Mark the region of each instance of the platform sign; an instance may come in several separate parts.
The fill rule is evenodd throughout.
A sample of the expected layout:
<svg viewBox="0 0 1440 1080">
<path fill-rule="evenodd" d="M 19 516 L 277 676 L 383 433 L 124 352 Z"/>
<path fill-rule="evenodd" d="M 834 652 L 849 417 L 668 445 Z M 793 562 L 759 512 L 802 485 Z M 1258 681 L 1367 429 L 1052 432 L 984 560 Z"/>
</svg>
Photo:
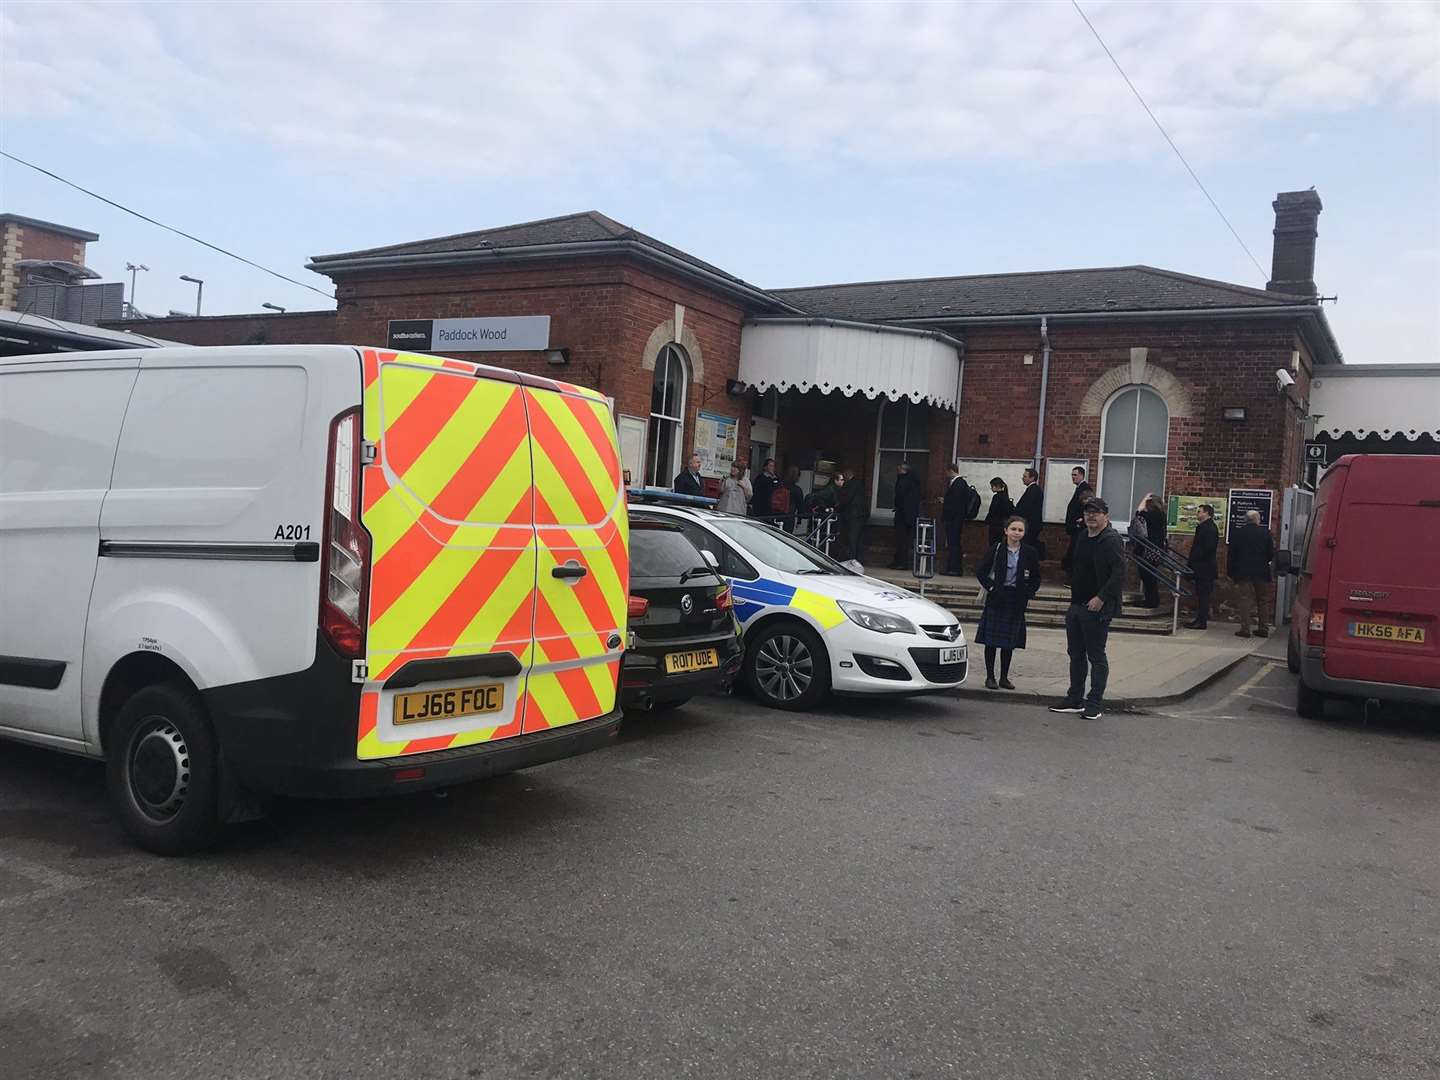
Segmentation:
<svg viewBox="0 0 1440 1080">
<path fill-rule="evenodd" d="M 1235 530 L 1247 523 L 1246 513 L 1251 510 L 1259 511 L 1261 525 L 1267 529 L 1271 529 L 1274 498 L 1274 492 L 1267 489 L 1229 489 L 1227 504 L 1227 526 L 1225 540 L 1227 545 L 1232 542 Z"/>
</svg>

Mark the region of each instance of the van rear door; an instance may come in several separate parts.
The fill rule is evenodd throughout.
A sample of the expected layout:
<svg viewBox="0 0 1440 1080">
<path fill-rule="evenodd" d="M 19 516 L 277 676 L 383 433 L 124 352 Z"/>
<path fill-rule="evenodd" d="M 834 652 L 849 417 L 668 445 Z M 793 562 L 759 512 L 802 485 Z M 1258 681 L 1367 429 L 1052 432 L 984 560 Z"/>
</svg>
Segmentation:
<svg viewBox="0 0 1440 1080">
<path fill-rule="evenodd" d="M 531 451 L 524 392 L 516 376 L 456 360 L 364 349 L 364 436 L 376 448 L 375 459 L 363 469 L 362 521 L 371 537 L 372 558 L 367 617 L 367 686 L 362 701 L 357 755 L 365 760 L 469 746 L 522 732 L 526 679 L 532 660 L 536 562 Z"/>
<path fill-rule="evenodd" d="M 1329 616 L 1326 623 L 1324 669 L 1329 677 L 1413 686 L 1440 686 L 1440 551 L 1433 539 L 1440 536 L 1440 492 L 1421 491 L 1416 472 L 1399 467 L 1392 460 L 1361 457 L 1352 462 L 1337 520 L 1331 566 Z"/>
<path fill-rule="evenodd" d="M 615 429 L 606 401 L 599 394 L 566 384 L 527 379 L 526 396 L 532 436 L 538 545 L 535 666 L 531 669 L 524 730 L 530 732 L 583 721 L 614 711 L 629 587 L 628 528 Z"/>
</svg>

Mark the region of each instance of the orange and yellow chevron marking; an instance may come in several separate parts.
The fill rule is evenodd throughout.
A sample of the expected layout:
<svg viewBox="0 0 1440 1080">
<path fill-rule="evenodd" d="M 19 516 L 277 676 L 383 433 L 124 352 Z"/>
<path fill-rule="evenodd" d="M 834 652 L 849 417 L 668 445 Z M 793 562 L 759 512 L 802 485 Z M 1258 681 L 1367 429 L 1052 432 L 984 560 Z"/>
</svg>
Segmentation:
<svg viewBox="0 0 1440 1080">
<path fill-rule="evenodd" d="M 411 659 L 486 652 L 512 652 L 529 674 L 519 681 L 512 715 L 470 730 L 406 739 L 381 739 L 381 692 L 363 693 L 357 754 L 370 759 L 458 747 L 592 718 L 615 708 L 620 658 L 607 647 L 611 635 L 624 630 L 628 582 L 628 522 L 619 481 L 619 458 L 607 405 L 596 392 L 555 382 L 555 390 L 487 379 L 482 365 L 412 354 L 366 350 L 362 354 L 365 438 L 381 446 L 379 458 L 364 474 L 363 520 L 373 539 L 367 661 L 373 686 Z M 572 585 L 551 575 L 550 570 L 573 558 L 589 571 Z"/>
</svg>

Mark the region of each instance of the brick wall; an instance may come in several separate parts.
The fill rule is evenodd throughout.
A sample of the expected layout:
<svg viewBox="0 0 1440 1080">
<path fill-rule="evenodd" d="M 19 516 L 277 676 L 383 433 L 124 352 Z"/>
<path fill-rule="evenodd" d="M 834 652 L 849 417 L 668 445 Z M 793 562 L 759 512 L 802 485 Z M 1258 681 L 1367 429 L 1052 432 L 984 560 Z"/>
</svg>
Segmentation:
<svg viewBox="0 0 1440 1080">
<path fill-rule="evenodd" d="M 11 221 L 3 224 L 0 234 L 0 308 L 13 309 L 21 282 L 19 272 L 15 267 L 15 262 L 32 259 L 84 263 L 87 242 L 71 236 Z"/>
<path fill-rule="evenodd" d="M 171 341 L 200 346 L 263 344 L 313 344 L 336 343 L 344 340 L 337 335 L 336 312 L 332 311 L 297 312 L 124 320 L 102 323 L 105 328 L 130 331 Z"/>
<path fill-rule="evenodd" d="M 655 352 L 673 337 L 677 303 L 684 307 L 682 342 L 691 356 L 692 376 L 687 397 L 683 453 L 687 456 L 693 446 L 696 415 L 701 409 L 739 418 L 740 460 L 748 454 L 750 407 L 748 400 L 725 394 L 726 381 L 737 376 L 743 310 L 723 298 L 675 278 L 622 261 L 587 260 L 503 269 L 388 270 L 337 277 L 339 304 L 336 332 L 339 339 L 360 344 L 385 344 L 389 319 L 551 315 L 550 348 L 568 350 L 570 362 L 564 367 L 553 366 L 537 353 L 455 353 L 451 355 L 577 382 L 595 388 L 615 399 L 617 413 L 649 417 Z"/>
</svg>

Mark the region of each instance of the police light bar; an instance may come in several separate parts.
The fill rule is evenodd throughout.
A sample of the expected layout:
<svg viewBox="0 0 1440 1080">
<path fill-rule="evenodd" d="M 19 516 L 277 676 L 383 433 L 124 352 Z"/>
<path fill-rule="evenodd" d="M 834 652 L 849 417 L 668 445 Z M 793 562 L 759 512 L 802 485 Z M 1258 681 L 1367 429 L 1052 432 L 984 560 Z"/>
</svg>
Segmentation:
<svg viewBox="0 0 1440 1080">
<path fill-rule="evenodd" d="M 648 488 L 629 488 L 627 501 L 635 503 L 680 505 L 702 507 L 714 507 L 719 501 L 714 498 L 681 494 L 667 489 Z"/>
</svg>

